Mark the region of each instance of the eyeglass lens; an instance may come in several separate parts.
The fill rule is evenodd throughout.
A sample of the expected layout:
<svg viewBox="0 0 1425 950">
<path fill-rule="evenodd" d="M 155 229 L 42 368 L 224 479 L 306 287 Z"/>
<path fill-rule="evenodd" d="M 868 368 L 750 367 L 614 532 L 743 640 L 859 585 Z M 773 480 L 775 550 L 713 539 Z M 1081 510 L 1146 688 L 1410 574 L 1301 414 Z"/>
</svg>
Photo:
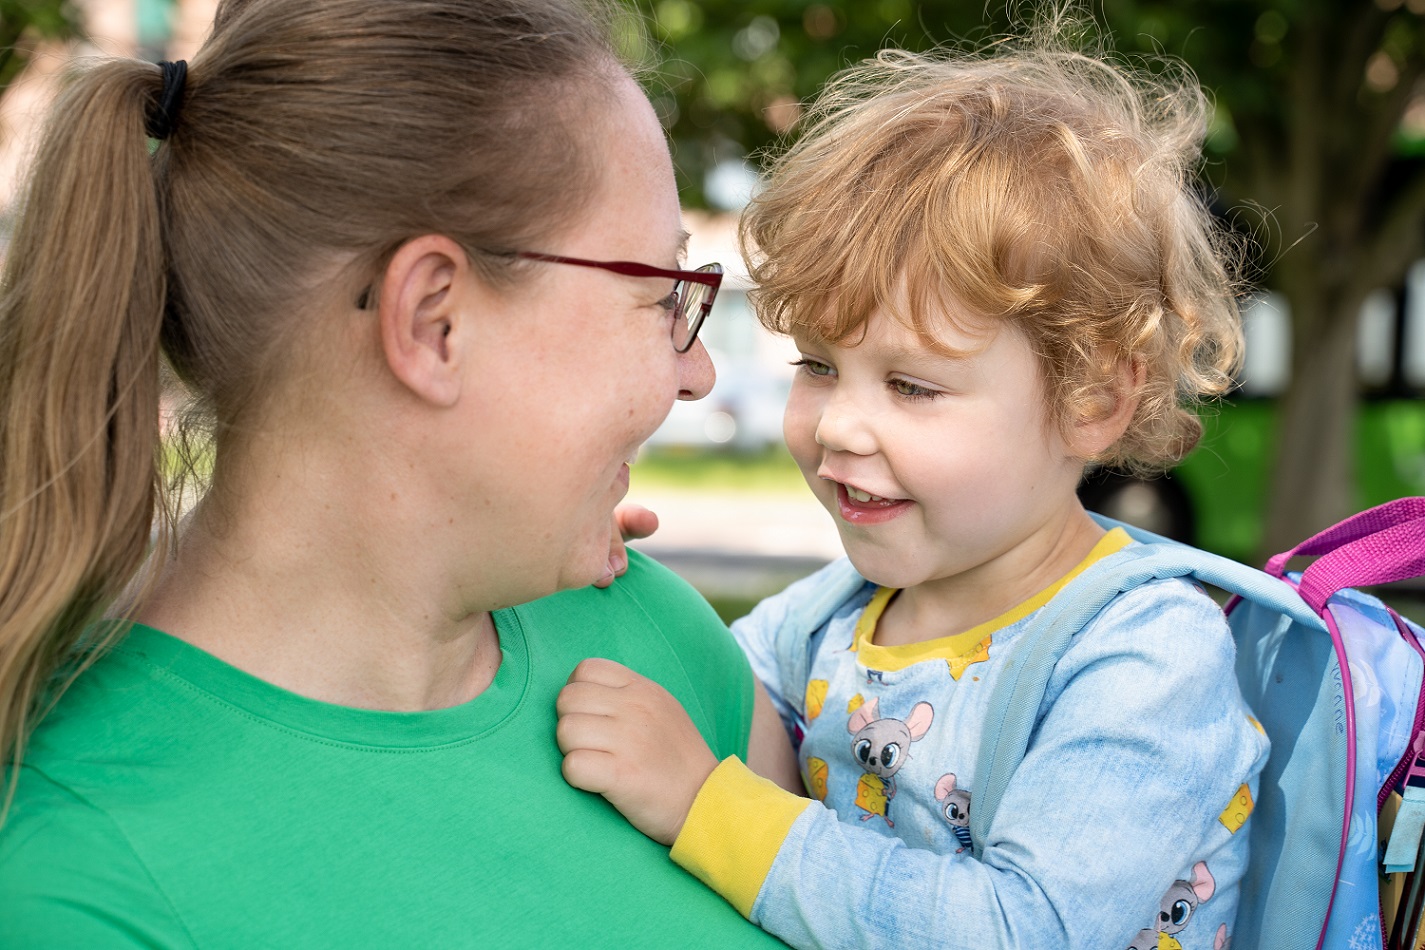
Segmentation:
<svg viewBox="0 0 1425 950">
<path fill-rule="evenodd" d="M 692 281 L 679 281 L 675 289 L 678 299 L 678 307 L 673 326 L 673 341 L 677 352 L 686 352 L 691 348 L 710 309 L 715 289 L 709 285 Z M 698 270 L 712 272 L 721 272 L 719 265 L 708 265 Z"/>
</svg>

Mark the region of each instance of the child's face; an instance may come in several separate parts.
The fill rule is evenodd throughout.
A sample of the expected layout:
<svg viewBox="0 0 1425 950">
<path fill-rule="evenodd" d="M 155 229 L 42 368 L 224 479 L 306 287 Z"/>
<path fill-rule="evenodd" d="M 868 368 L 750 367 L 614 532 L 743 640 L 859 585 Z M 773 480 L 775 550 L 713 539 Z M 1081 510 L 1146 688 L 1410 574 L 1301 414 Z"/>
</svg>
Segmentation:
<svg viewBox="0 0 1425 950">
<path fill-rule="evenodd" d="M 861 575 L 883 586 L 902 588 L 964 575 L 993 562 L 1011 566 L 1047 542 L 1081 509 L 1074 494 L 1082 466 L 1044 410 L 1040 367 L 1023 335 L 1009 324 L 984 324 L 978 333 L 947 328 L 942 338 L 967 356 L 952 359 L 925 346 L 914 332 L 879 312 L 868 321 L 864 338 L 852 345 L 817 344 L 793 335 L 804 359 L 792 387 L 783 424 L 786 441 L 811 488 L 836 521 L 845 549 Z"/>
</svg>

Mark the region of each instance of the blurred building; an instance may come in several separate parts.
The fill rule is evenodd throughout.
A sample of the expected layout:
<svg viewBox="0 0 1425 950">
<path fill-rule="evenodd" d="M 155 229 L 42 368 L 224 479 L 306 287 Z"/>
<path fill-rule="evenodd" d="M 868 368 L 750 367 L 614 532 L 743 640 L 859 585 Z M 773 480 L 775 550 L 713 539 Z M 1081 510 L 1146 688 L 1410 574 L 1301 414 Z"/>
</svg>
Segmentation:
<svg viewBox="0 0 1425 950">
<path fill-rule="evenodd" d="M 676 402 L 667 420 L 650 441 L 651 446 L 677 446 L 754 451 L 782 443 L 782 412 L 793 373 L 791 362 L 799 356 L 791 341 L 771 335 L 756 319 L 749 296 L 752 286 L 737 243 L 738 214 L 687 210 L 683 216 L 690 235 L 686 266 L 694 267 L 715 261 L 722 264 L 726 273 L 714 307 L 700 334 L 717 370 L 717 380 L 709 396 L 696 402 Z"/>
</svg>

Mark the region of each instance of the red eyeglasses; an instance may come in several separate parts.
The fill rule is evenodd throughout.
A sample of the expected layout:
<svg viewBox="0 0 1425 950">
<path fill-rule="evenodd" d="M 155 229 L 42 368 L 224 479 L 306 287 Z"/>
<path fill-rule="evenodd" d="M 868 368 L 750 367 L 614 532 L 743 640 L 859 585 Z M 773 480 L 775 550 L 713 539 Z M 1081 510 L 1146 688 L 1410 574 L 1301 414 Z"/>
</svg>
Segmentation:
<svg viewBox="0 0 1425 950">
<path fill-rule="evenodd" d="M 674 279 L 673 294 L 675 298 L 671 335 L 675 350 L 680 353 L 686 352 L 693 346 L 700 329 L 712 307 L 723 276 L 723 267 L 717 263 L 704 265 L 694 270 L 673 270 L 658 268 L 639 263 L 618 261 L 606 262 L 532 252 L 516 252 L 516 257 L 537 261 L 603 269 L 623 276 Z"/>
<path fill-rule="evenodd" d="M 595 268 L 631 277 L 671 279 L 675 281 L 672 293 L 674 301 L 671 335 L 676 352 L 684 353 L 691 349 L 704 322 L 712 307 L 724 273 L 719 263 L 706 264 L 694 270 L 670 270 L 634 262 L 605 262 L 533 252 L 505 252 L 508 256 L 537 261 Z M 365 310 L 370 306 L 373 287 L 368 284 L 356 299 L 356 309 Z"/>
</svg>

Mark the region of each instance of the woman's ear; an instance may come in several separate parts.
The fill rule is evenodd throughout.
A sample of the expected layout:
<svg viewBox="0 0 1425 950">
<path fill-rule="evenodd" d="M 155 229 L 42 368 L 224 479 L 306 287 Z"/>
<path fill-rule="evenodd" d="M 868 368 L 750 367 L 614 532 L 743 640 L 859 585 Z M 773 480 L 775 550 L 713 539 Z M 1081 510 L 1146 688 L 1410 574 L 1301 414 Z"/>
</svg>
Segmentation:
<svg viewBox="0 0 1425 950">
<path fill-rule="evenodd" d="M 1139 401 L 1139 394 L 1146 379 L 1146 368 L 1141 360 L 1127 359 L 1119 362 L 1113 375 L 1104 381 L 1098 411 L 1073 423 L 1069 438 L 1069 446 L 1075 457 L 1088 460 L 1097 458 L 1118 442 L 1131 422 Z"/>
<path fill-rule="evenodd" d="M 378 309 L 381 342 L 384 358 L 393 375 L 419 398 L 439 406 L 453 406 L 462 392 L 462 348 L 459 343 L 468 333 L 468 313 L 461 308 L 468 303 L 468 289 L 474 274 L 464 249 L 447 237 L 431 234 L 412 239 L 401 246 L 388 263 L 380 283 Z"/>
</svg>

